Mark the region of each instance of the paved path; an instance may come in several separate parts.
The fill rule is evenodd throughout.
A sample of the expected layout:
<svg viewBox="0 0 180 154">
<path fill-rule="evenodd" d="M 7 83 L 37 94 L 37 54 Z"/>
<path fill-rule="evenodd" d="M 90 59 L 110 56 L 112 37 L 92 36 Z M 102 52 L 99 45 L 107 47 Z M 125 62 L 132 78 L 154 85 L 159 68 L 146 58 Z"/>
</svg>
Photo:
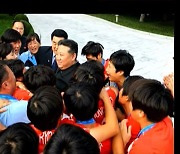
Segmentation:
<svg viewBox="0 0 180 154">
<path fill-rule="evenodd" d="M 104 47 L 104 53 L 103 57 L 108 58 L 115 51 L 121 49 L 125 49 L 129 51 L 134 57 L 135 61 L 135 66 L 131 74 L 132 75 L 141 75 L 148 78 L 152 78 L 161 81 L 164 75 L 174 70 L 174 59 L 173 61 L 174 53 L 174 37 L 169 37 L 143 32 L 118 25 L 98 18 L 83 14 L 27 14 L 30 21 L 36 32 L 41 36 L 42 45 L 51 45 L 51 39 L 50 37 L 53 30 L 57 28 L 64 29 L 68 33 L 69 39 L 73 39 L 77 42 L 79 46 L 79 50 L 78 59 L 80 63 L 87 61 L 84 57 L 80 55 L 82 47 L 89 41 L 93 41 L 101 43 Z"/>
</svg>

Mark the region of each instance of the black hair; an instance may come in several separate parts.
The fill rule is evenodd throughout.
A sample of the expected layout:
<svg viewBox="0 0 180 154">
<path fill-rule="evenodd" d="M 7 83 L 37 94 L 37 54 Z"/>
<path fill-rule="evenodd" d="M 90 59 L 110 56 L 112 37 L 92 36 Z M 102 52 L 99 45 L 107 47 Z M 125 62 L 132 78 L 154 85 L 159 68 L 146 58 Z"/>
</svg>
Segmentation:
<svg viewBox="0 0 180 154">
<path fill-rule="evenodd" d="M 14 74 L 16 78 L 22 77 L 23 78 L 24 78 L 24 74 L 23 71 L 25 66 L 23 62 L 19 59 L 12 59 L 8 60 L 3 61 L 7 64 Z"/>
<path fill-rule="evenodd" d="M 34 94 L 30 99 L 28 102 L 27 111 L 27 115 L 32 124 L 34 124 L 35 127 L 42 131 L 50 130 L 55 129 L 57 125 L 61 115 L 63 111 L 63 103 L 62 98 L 59 92 L 55 87 L 49 86 L 42 86 L 36 90 Z"/>
<path fill-rule="evenodd" d="M 67 32 L 62 29 L 56 29 L 52 32 L 51 36 L 51 40 L 52 40 L 54 36 L 59 37 L 63 37 L 64 39 L 68 39 L 68 35 Z"/>
<path fill-rule="evenodd" d="M 110 59 L 110 60 L 115 67 L 116 68 L 116 72 L 120 71 L 120 70 L 124 71 L 124 76 L 126 77 L 130 75 L 130 73 L 134 67 L 135 63 L 133 56 L 126 50 L 119 50 L 111 54 Z"/>
<path fill-rule="evenodd" d="M 33 93 L 34 93 L 34 91 L 38 89 L 41 86 L 48 85 L 55 86 L 56 82 L 56 79 L 54 71 L 49 67 L 48 66 L 40 65 L 36 65 L 38 66 L 33 66 L 28 69 L 24 74 L 24 84 L 27 88 L 27 89 Z"/>
<path fill-rule="evenodd" d="M 36 33 L 31 33 L 27 36 L 26 41 L 26 47 L 28 44 L 29 43 L 34 40 L 36 39 L 39 44 L 41 44 L 41 41 L 39 35 Z"/>
<path fill-rule="evenodd" d="M 78 52 L 78 46 L 77 42 L 73 41 L 75 40 L 67 39 L 63 39 L 65 40 L 60 40 L 58 43 L 58 45 L 63 45 L 69 47 L 70 49 L 68 52 L 72 54 L 75 53 L 76 54 L 76 58 L 77 58 Z"/>
<path fill-rule="evenodd" d="M 5 43 L 0 43 L 0 60 L 4 60 L 8 54 L 9 55 L 13 50 L 13 46 L 9 43 L 7 43 L 3 42 Z"/>
<path fill-rule="evenodd" d="M 104 85 L 105 78 L 104 73 L 104 67 L 101 62 L 94 60 L 89 60 L 91 61 L 87 61 L 83 63 L 77 68 L 75 72 L 72 80 L 74 80 L 74 82 L 82 82 L 87 83 L 94 87 L 96 87 L 97 92 L 100 93 L 101 90 Z"/>
<path fill-rule="evenodd" d="M 154 79 L 139 79 L 132 83 L 132 84 L 130 87 L 129 98 L 132 103 L 133 109 L 134 110 L 139 109 L 143 111 L 146 115 L 148 120 L 152 122 L 158 122 L 160 121 L 167 116 L 172 113 L 173 105 L 173 97 L 169 89 L 165 88 L 165 86 L 158 81 Z"/>
<path fill-rule="evenodd" d="M 104 47 L 99 43 L 91 41 L 87 42 L 87 43 L 82 49 L 81 55 L 91 55 L 97 58 L 97 57 L 101 52 L 101 56 L 103 56 L 103 51 Z"/>
<path fill-rule="evenodd" d="M 46 145 L 44 149 L 44 154 L 100 154 L 99 144 L 98 143 L 94 137 L 92 136 L 87 132 L 81 128 L 77 126 L 69 124 L 62 124 L 53 135 L 50 139 Z"/>
<path fill-rule="evenodd" d="M 94 115 L 98 109 L 98 105 L 99 95 L 94 88 L 95 88 L 88 84 L 86 84 L 83 82 L 79 82 L 72 84 L 65 92 L 63 96 L 63 97 L 66 108 L 69 113 L 72 113 L 77 120 L 81 120 L 82 121 L 91 119 Z"/>
<path fill-rule="evenodd" d="M 9 28 L 10 29 L 6 29 L 4 33 L 3 33 L 1 37 L 1 41 L 6 43 L 17 42 L 19 39 L 21 42 L 21 36 L 19 32 L 13 29 Z"/>
<path fill-rule="evenodd" d="M 38 151 L 39 139 L 37 135 L 33 129 L 28 124 L 20 122 L 18 123 L 16 123 L 9 126 L 4 130 L 0 132 L 0 153 L 3 154 L 38 154 Z"/>
<path fill-rule="evenodd" d="M 122 96 L 126 96 L 125 95 L 127 96 L 130 90 L 130 85 L 134 82 L 139 79 L 143 79 L 143 77 L 139 75 L 132 75 L 134 76 L 130 76 L 125 79 L 122 86 L 123 87 Z"/>
</svg>

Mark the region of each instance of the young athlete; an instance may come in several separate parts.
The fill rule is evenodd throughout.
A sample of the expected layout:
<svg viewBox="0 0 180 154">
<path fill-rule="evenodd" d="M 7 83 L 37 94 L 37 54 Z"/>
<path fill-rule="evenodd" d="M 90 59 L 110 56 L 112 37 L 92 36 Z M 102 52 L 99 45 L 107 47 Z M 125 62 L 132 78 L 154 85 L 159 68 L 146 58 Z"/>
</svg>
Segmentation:
<svg viewBox="0 0 180 154">
<path fill-rule="evenodd" d="M 31 122 L 30 126 L 33 128 L 38 135 L 39 137 L 39 154 L 41 154 L 43 151 L 44 147 L 50 138 L 53 134 L 58 125 L 58 121 L 59 121 L 62 114 L 63 109 L 63 105 L 62 98 L 59 92 L 55 87 L 51 86 L 42 86 L 36 90 L 31 98 L 28 103 L 27 110 L 27 115 L 28 117 Z"/>
<path fill-rule="evenodd" d="M 140 79 L 136 81 L 130 86 L 131 90 L 129 93 L 129 98 L 132 104 L 132 110 L 131 114 L 134 119 L 140 124 L 141 130 L 138 135 L 136 139 L 132 142 L 128 149 L 128 154 L 135 154 L 139 153 L 144 154 L 150 153 L 167 154 L 174 154 L 174 132 L 172 122 L 169 116 L 170 113 L 172 112 L 173 98 L 170 91 L 160 82 L 156 80 L 150 79 Z M 120 125 L 124 143 L 125 146 L 129 140 L 131 136 L 131 127 L 127 127 L 126 123 L 127 121 L 126 119 L 122 121 Z"/>
</svg>

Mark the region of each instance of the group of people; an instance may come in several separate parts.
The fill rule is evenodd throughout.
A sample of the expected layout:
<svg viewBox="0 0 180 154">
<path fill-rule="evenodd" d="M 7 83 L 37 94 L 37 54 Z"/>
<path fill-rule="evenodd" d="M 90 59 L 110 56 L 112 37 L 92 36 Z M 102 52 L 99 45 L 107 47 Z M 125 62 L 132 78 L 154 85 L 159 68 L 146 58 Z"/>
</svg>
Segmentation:
<svg viewBox="0 0 180 154">
<path fill-rule="evenodd" d="M 38 154 L 80 153 L 99 154 L 124 154 L 126 153 L 135 154 L 139 153 L 144 154 L 158 153 L 159 154 L 174 154 L 174 129 L 172 119 L 174 116 L 174 75 L 171 74 L 164 77 L 163 83 L 155 79 L 149 79 L 139 75 L 130 75 L 135 65 L 134 57 L 126 50 L 122 50 L 114 51 L 107 60 L 103 58 L 103 45 L 98 42 L 88 41 L 82 49 L 81 54 L 86 56 L 87 61 L 81 64 L 77 61 L 78 49 L 78 43 L 74 40 L 68 38 L 67 32 L 62 29 L 55 29 L 50 36 L 52 44 L 51 46 L 41 46 L 41 40 L 37 33 L 33 33 L 22 39 L 24 27 L 22 21 L 14 21 L 12 27 L 6 30 L 2 35 L 0 41 L 0 153 L 9 153 L 13 154 L 17 153 Z"/>
</svg>

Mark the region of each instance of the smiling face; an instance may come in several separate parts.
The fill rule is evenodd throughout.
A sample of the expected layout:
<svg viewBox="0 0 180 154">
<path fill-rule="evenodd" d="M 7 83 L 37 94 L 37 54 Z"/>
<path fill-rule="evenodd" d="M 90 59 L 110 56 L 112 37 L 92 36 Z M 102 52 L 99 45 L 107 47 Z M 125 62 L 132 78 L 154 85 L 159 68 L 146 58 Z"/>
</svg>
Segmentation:
<svg viewBox="0 0 180 154">
<path fill-rule="evenodd" d="M 16 22 L 15 22 L 12 28 L 13 29 L 17 31 L 21 34 L 21 37 L 24 33 L 24 26 L 22 22 L 18 21 Z"/>
<path fill-rule="evenodd" d="M 59 41 L 64 39 L 64 37 L 61 37 L 53 36 L 52 41 L 52 50 L 54 54 L 56 54 L 58 47 L 58 43 Z"/>
<path fill-rule="evenodd" d="M 76 58 L 76 54 L 74 53 L 69 53 L 70 48 L 66 46 L 62 45 L 59 45 L 58 49 L 56 53 L 56 60 L 58 67 L 62 70 L 66 69 L 73 65 L 75 62 Z"/>
<path fill-rule="evenodd" d="M 110 60 L 106 69 L 107 75 L 108 76 L 110 81 L 115 82 L 117 81 L 117 74 L 116 69 L 112 62 Z"/>
<path fill-rule="evenodd" d="M 13 49 L 16 55 L 18 55 L 22 44 L 21 41 L 22 40 L 17 40 L 19 41 L 9 43 L 13 46 Z"/>
<path fill-rule="evenodd" d="M 125 79 L 124 75 L 124 71 L 121 70 L 117 71 L 116 70 L 116 69 L 114 65 L 110 60 L 106 69 L 107 75 L 108 76 L 110 81 L 114 82 L 119 86 L 117 87 L 121 88 L 123 83 Z"/>
<path fill-rule="evenodd" d="M 33 40 L 32 40 L 28 43 L 28 47 L 29 51 L 33 54 L 37 53 L 40 46 L 40 44 L 36 39 L 35 37 Z"/>
</svg>

